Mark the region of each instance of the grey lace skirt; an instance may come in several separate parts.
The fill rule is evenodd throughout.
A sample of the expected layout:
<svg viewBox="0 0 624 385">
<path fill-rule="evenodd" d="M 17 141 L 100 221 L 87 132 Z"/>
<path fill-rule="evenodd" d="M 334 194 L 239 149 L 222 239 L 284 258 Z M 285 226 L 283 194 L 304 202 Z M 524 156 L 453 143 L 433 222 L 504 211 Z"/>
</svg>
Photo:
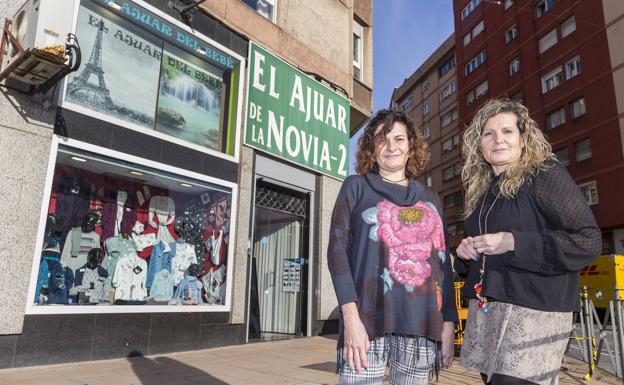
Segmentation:
<svg viewBox="0 0 624 385">
<path fill-rule="evenodd" d="M 476 300 L 470 300 L 468 316 L 460 360 L 462 366 L 486 374 L 489 381 L 494 373 L 516 377 L 542 385 L 557 385 L 563 356 L 572 327 L 572 312 L 545 312 L 500 302 L 491 302 L 488 314 L 480 311 Z"/>
</svg>

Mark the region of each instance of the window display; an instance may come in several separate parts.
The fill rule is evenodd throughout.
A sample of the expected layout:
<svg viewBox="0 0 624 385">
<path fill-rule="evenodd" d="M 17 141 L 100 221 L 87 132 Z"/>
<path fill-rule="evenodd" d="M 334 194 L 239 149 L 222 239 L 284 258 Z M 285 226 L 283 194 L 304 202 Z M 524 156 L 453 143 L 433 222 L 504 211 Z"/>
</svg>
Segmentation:
<svg viewBox="0 0 624 385">
<path fill-rule="evenodd" d="M 78 306 L 97 305 L 164 305 L 168 306 L 201 305 L 225 305 L 232 192 L 230 187 L 189 178 L 67 146 L 60 145 L 53 176 L 42 250 L 33 297 L 35 306 L 57 305 Z"/>
</svg>

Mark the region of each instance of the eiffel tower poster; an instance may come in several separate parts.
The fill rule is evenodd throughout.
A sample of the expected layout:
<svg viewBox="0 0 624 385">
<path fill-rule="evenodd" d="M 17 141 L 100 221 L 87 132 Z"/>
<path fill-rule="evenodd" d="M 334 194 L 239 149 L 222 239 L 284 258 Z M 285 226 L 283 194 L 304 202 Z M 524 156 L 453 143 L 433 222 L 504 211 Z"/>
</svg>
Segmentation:
<svg viewBox="0 0 624 385">
<path fill-rule="evenodd" d="M 84 61 L 78 71 L 70 75 L 65 96 L 67 102 L 117 118 L 130 123 L 152 129 L 154 125 L 162 51 L 162 41 L 154 39 L 150 41 L 136 32 L 137 28 L 125 20 L 103 12 L 99 6 L 87 1 L 83 1 L 80 8 L 76 33 L 85 53 L 91 48 L 88 60 Z"/>
</svg>

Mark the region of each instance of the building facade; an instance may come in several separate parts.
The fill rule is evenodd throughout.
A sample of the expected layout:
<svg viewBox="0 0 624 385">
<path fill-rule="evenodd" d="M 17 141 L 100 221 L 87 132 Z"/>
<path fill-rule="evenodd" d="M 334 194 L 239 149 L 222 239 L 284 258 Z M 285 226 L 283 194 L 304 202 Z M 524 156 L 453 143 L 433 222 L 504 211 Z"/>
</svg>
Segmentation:
<svg viewBox="0 0 624 385">
<path fill-rule="evenodd" d="M 82 65 L 45 93 L 26 95 L 22 80 L 36 69 L 20 64 L 2 86 L 0 138 L 3 180 L 7 181 L 0 204 L 1 237 L 9 246 L 0 254 L 8 266 L 1 271 L 0 368 L 166 353 L 296 336 L 309 336 L 337 330 L 337 304 L 324 258 L 332 206 L 341 183 L 346 140 L 372 111 L 372 1 L 325 0 L 317 2 L 268 0 L 206 2 L 197 7 L 187 0 L 68 0 L 68 10 L 52 10 L 50 0 L 39 0 L 38 8 L 15 0 L 0 7 L 2 14 L 14 23 L 10 27 L 28 49 L 28 34 L 20 35 L 21 18 L 46 23 L 44 15 L 35 20 L 33 11 L 46 10 L 58 20 L 66 16 L 82 52 Z M 3 59 L 3 70 L 20 61 L 21 51 L 9 43 Z M 265 123 L 265 141 L 258 141 L 260 121 Z"/>
<path fill-rule="evenodd" d="M 540 0 L 526 1 L 508 0 L 500 1 L 454 0 L 455 36 L 457 63 L 459 117 L 460 127 L 468 124 L 475 113 L 487 99 L 506 97 L 523 102 L 546 135 L 558 159 L 565 164 L 586 197 L 603 232 L 604 253 L 623 253 L 624 206 L 618 192 L 624 185 L 624 165 L 622 111 L 622 48 L 617 39 L 622 37 L 621 26 L 624 13 L 621 2 L 607 0 L 603 1 Z"/>
<path fill-rule="evenodd" d="M 460 174 L 461 167 L 460 140 L 460 131 L 458 116 L 458 102 L 455 48 L 455 37 L 451 34 L 422 65 L 393 92 L 391 107 L 406 112 L 423 134 L 429 145 L 431 157 L 424 174 L 420 178 L 421 183 L 428 185 L 438 192 L 442 203 L 449 236 L 449 246 L 453 254 L 463 235 L 463 221 L 462 217 L 463 195 Z"/>
</svg>

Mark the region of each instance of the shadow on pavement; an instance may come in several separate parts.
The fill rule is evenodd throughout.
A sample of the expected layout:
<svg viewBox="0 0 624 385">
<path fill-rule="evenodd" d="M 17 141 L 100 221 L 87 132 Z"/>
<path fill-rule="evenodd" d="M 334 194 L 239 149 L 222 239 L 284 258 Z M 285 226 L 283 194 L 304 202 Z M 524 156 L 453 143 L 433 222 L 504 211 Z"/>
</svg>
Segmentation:
<svg viewBox="0 0 624 385">
<path fill-rule="evenodd" d="M 136 376 L 140 381 L 141 385 L 181 384 L 185 384 L 193 382 L 214 385 L 230 385 L 204 371 L 168 357 L 160 357 L 148 358 L 134 352 L 128 356 L 132 357 L 129 361 Z"/>
</svg>

